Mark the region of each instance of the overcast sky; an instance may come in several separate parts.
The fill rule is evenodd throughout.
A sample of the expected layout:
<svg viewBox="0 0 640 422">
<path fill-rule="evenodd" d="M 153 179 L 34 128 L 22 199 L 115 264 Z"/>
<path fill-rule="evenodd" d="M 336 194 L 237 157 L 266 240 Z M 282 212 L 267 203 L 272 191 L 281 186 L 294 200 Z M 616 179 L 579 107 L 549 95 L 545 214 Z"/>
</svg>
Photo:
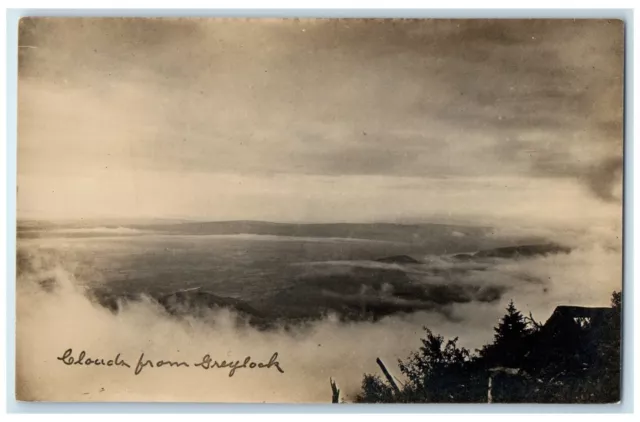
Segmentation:
<svg viewBox="0 0 640 422">
<path fill-rule="evenodd" d="M 481 221 L 500 220 L 559 223 L 581 219 L 596 222 L 620 218 L 622 146 L 623 28 L 620 21 L 348 20 L 236 20 L 29 19 L 21 21 L 19 71 L 18 217 L 25 218 L 162 217 L 296 221 L 426 220 L 447 217 Z"/>
</svg>

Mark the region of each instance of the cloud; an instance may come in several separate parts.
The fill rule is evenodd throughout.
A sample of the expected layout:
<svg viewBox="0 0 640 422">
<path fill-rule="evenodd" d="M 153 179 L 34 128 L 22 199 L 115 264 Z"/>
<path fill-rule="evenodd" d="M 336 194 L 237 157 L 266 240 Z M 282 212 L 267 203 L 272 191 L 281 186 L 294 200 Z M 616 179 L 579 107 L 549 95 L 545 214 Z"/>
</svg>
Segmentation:
<svg viewBox="0 0 640 422">
<path fill-rule="evenodd" d="M 21 97 L 25 113 L 34 107 L 42 90 L 59 91 L 33 118 L 46 119 L 47 110 L 62 108 L 70 111 L 57 130 L 24 135 L 20 138 L 74 135 L 73 115 L 94 113 L 128 134 L 143 125 L 157 127 L 128 141 L 141 158 L 134 168 L 254 172 L 307 172 L 319 174 L 455 175 L 528 174 L 536 163 L 524 151 L 535 149 L 560 158 L 569 139 L 573 150 L 604 142 L 615 157 L 621 155 L 622 33 L 619 21 L 516 21 L 394 20 L 284 21 L 81 19 L 68 20 L 34 19 L 23 22 L 22 37 L 38 49 L 22 52 Z M 95 96 L 105 97 L 104 107 L 85 106 Z M 513 149 L 510 163 L 497 153 L 504 147 Z M 532 130 L 542 135 L 535 142 L 520 139 Z M 111 142 L 121 142 L 111 130 Z M 70 91 L 79 97 L 68 102 Z M 532 169 L 545 173 L 545 165 Z"/>
</svg>

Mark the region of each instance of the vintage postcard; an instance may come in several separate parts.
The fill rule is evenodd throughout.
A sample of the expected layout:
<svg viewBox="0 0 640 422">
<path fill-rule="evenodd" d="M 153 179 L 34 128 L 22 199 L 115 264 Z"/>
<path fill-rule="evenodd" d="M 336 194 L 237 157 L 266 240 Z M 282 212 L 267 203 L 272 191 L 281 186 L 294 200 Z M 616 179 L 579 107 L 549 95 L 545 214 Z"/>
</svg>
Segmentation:
<svg viewBox="0 0 640 422">
<path fill-rule="evenodd" d="M 338 403 L 611 403 L 620 401 L 621 360 L 624 25 L 620 20 L 540 19 L 502 20 L 387 19 L 23 18 L 19 25 L 16 329 L 16 397 L 22 401 L 107 402 Z"/>
</svg>

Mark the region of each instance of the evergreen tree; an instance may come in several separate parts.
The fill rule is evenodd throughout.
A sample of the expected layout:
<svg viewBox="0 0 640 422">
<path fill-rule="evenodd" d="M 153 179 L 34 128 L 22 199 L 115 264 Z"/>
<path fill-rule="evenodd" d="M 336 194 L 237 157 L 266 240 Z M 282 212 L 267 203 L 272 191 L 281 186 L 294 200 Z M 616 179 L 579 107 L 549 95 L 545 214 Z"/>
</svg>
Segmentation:
<svg viewBox="0 0 640 422">
<path fill-rule="evenodd" d="M 488 366 L 500 366 L 512 368 L 518 368 L 522 366 L 527 349 L 528 337 L 531 332 L 528 321 L 515 306 L 512 299 L 506 309 L 507 312 L 501 319 L 498 326 L 494 327 L 494 340 L 492 344 L 484 346 L 480 351 L 480 355 Z"/>
</svg>

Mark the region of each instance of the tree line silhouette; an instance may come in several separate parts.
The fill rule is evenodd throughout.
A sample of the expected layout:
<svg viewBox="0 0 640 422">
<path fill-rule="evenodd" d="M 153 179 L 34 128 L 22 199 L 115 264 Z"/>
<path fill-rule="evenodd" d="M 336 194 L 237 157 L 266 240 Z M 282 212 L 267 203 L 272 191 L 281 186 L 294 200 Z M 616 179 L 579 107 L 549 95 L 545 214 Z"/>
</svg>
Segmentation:
<svg viewBox="0 0 640 422">
<path fill-rule="evenodd" d="M 510 302 L 504 315 L 494 329 L 494 341 L 473 352 L 458 345 L 458 338 L 446 339 L 424 326 L 425 336 L 421 338 L 422 346 L 405 360 L 398 360 L 398 366 L 407 381 L 398 388 L 374 374 L 364 374 L 362 389 L 354 400 L 359 403 L 485 403 L 489 401 L 504 403 L 612 403 L 620 400 L 621 332 L 621 292 L 613 292 L 610 308 L 559 307 L 544 325 L 536 322 L 531 315 L 526 317 Z"/>
</svg>

